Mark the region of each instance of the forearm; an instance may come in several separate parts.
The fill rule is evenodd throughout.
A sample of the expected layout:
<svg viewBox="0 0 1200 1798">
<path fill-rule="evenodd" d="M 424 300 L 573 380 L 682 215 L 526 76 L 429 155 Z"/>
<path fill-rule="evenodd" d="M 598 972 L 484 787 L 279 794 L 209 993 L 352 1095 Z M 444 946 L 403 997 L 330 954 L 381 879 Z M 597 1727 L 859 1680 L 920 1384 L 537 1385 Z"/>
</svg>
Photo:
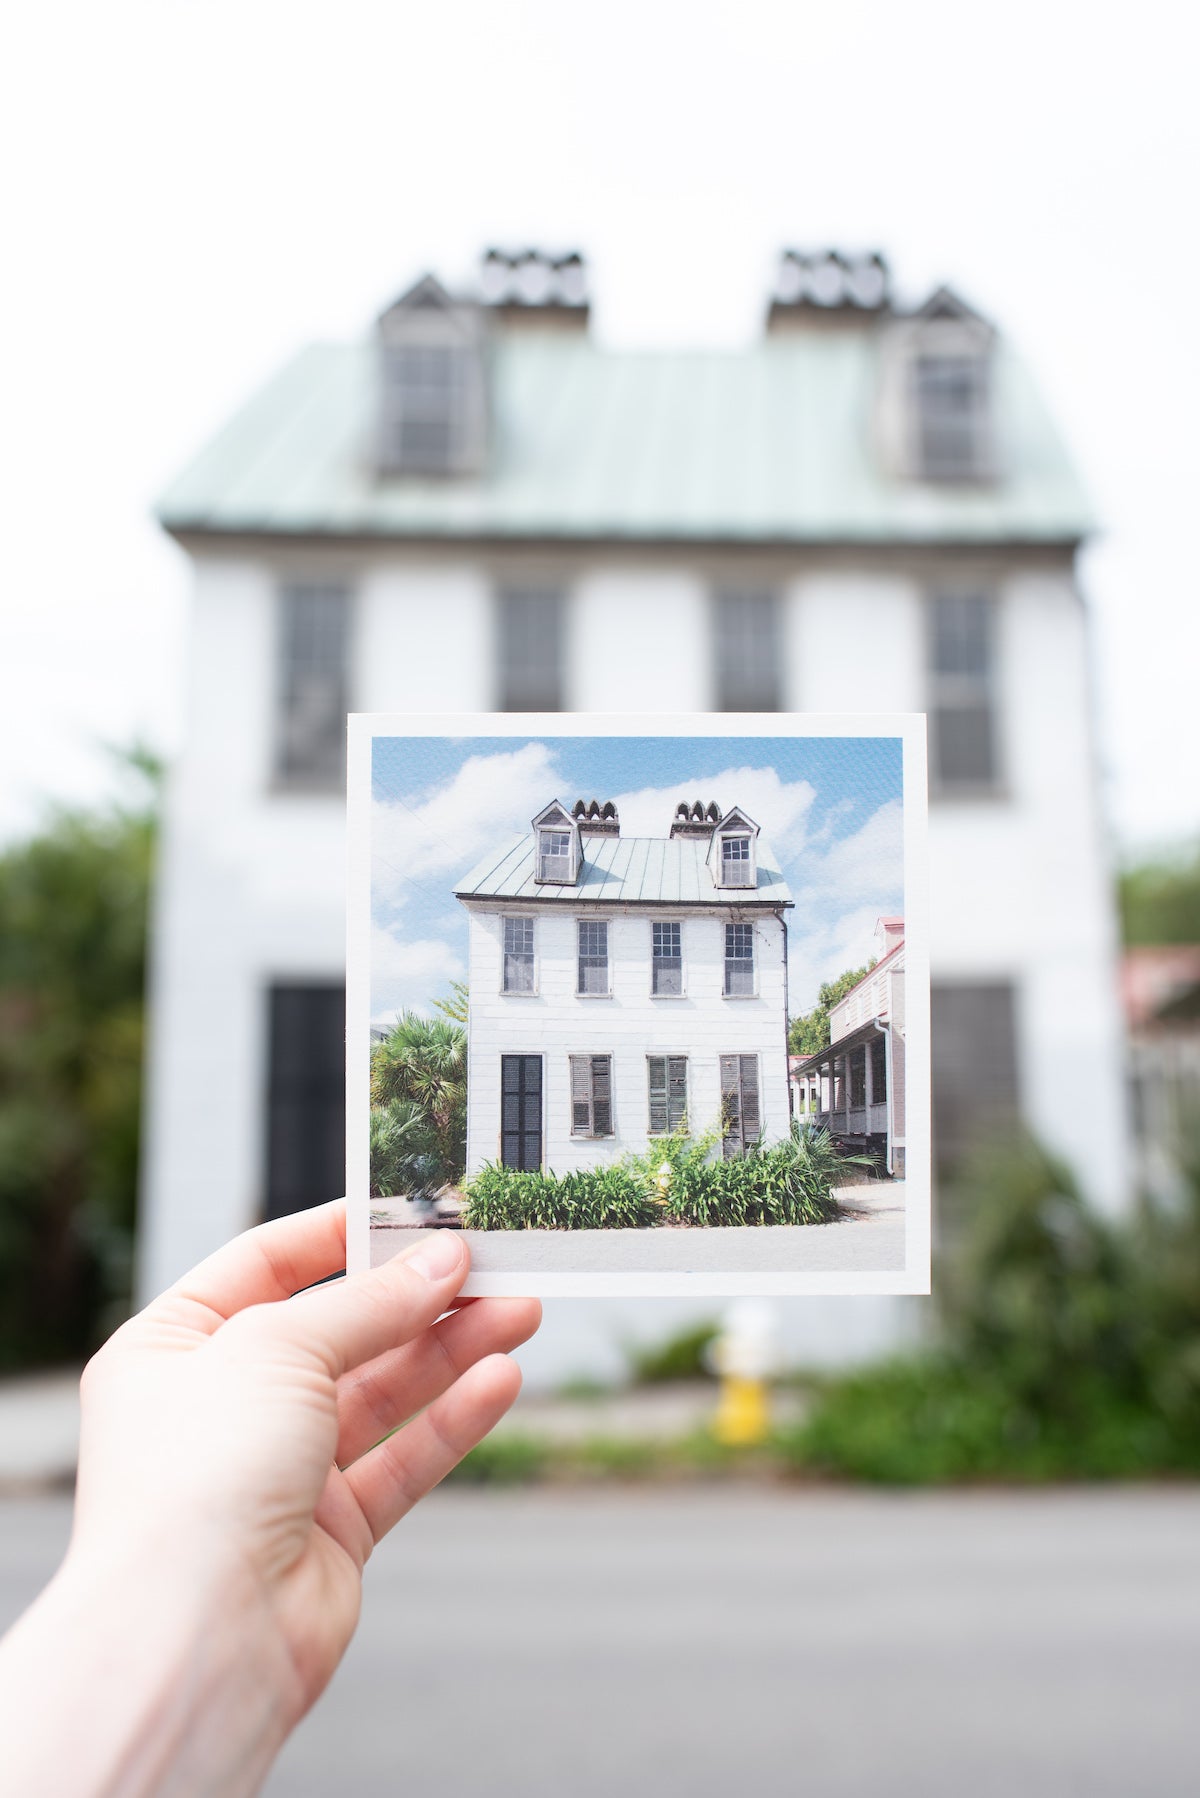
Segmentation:
<svg viewBox="0 0 1200 1798">
<path fill-rule="evenodd" d="M 0 1645 L 0 1740 L 4 1745 L 4 1787 L 27 1798 L 194 1798 L 202 1794 L 233 1798 L 256 1791 L 301 1708 L 295 1675 L 274 1632 L 259 1623 L 260 1596 L 227 1578 L 208 1582 L 176 1565 L 104 1565 L 70 1555 L 55 1579 Z"/>
</svg>

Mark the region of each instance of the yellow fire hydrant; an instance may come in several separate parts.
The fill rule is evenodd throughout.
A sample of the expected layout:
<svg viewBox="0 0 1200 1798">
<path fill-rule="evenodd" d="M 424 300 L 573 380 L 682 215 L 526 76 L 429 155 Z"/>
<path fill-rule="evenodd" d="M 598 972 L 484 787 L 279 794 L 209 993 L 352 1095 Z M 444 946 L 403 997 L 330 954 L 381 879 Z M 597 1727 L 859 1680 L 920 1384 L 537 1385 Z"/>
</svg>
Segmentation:
<svg viewBox="0 0 1200 1798">
<path fill-rule="evenodd" d="M 773 1308 L 761 1301 L 747 1300 L 730 1305 L 723 1318 L 722 1328 L 710 1351 L 712 1364 L 720 1379 L 718 1406 L 712 1427 L 717 1440 L 731 1446 L 754 1446 L 766 1440 L 770 1432 L 769 1376 L 778 1369 Z"/>
</svg>

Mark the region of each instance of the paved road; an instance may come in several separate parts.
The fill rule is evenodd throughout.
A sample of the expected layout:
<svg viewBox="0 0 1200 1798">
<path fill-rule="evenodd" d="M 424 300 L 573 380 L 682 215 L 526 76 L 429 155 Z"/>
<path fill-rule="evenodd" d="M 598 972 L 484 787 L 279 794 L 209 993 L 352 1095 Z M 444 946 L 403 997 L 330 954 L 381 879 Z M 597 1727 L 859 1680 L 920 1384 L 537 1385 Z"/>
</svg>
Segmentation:
<svg viewBox="0 0 1200 1798">
<path fill-rule="evenodd" d="M 449 1798 L 738 1798 L 753 1792 L 827 1798 L 1190 1798 L 1200 1787 L 1200 1738 L 1194 1725 L 1200 1658 L 1200 1491 L 951 1496 L 707 1491 L 444 1493 L 428 1503 L 373 1561 L 362 1630 L 333 1688 L 291 1743 L 268 1789 L 275 1798 L 325 1798 L 339 1792 Z M 5 1622 L 51 1567 L 67 1532 L 64 1499 L 0 1503 L 0 1619 Z"/>
</svg>

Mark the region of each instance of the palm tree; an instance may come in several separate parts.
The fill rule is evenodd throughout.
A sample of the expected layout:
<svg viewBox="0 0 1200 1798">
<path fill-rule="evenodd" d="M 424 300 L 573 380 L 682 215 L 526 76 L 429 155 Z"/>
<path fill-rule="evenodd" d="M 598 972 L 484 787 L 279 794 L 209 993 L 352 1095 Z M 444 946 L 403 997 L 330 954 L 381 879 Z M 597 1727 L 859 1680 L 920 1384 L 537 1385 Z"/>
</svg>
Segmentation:
<svg viewBox="0 0 1200 1798">
<path fill-rule="evenodd" d="M 461 1025 L 448 1019 L 432 1020 L 406 1010 L 372 1054 L 371 1099 L 373 1108 L 407 1100 L 417 1109 L 430 1130 L 445 1180 L 460 1179 L 465 1163 L 466 1082 L 466 1034 Z"/>
<path fill-rule="evenodd" d="M 413 1199 L 430 1198 L 444 1180 L 440 1155 L 431 1129 L 420 1108 L 411 1101 L 400 1099 L 372 1106 L 370 1114 L 370 1192 L 372 1198 L 405 1197 Z"/>
</svg>

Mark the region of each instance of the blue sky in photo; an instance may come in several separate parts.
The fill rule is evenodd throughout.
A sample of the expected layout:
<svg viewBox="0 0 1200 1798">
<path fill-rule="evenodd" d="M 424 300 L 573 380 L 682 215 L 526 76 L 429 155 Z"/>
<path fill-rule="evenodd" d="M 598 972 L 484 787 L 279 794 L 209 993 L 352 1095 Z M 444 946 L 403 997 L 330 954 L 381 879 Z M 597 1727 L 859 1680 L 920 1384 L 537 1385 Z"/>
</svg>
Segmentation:
<svg viewBox="0 0 1200 1798">
<path fill-rule="evenodd" d="M 819 983 L 863 962 L 871 952 L 875 918 L 903 911 L 902 810 L 902 746 L 899 738 L 799 737 L 376 737 L 372 759 L 372 1013 L 381 1025 L 406 1006 L 426 1012 L 466 970 L 467 917 L 452 888 L 487 852 L 510 845 L 549 800 L 617 799 L 623 836 L 666 835 L 678 800 L 716 800 L 724 812 L 737 803 L 759 823 L 797 903 L 788 915 L 792 1011 L 812 1006 Z"/>
</svg>

